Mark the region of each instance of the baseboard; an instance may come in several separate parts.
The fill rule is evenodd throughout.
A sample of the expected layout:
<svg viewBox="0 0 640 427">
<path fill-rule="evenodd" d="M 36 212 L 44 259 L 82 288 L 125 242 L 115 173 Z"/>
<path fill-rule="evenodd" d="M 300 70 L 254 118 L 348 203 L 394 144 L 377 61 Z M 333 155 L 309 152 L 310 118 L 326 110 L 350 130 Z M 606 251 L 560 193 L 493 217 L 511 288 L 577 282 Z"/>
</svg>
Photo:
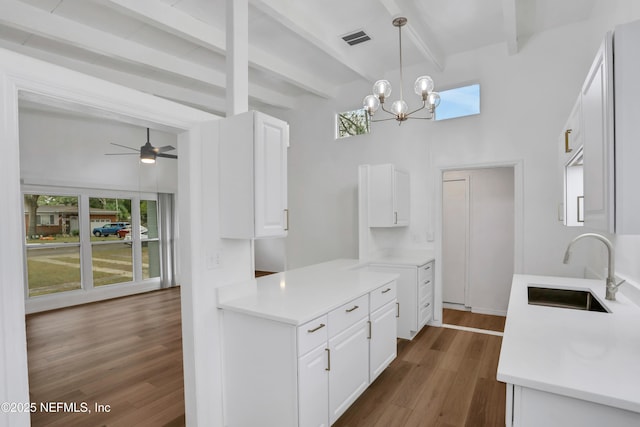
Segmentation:
<svg viewBox="0 0 640 427">
<path fill-rule="evenodd" d="M 462 304 L 457 304 L 453 303 L 443 302 L 443 308 L 456 310 L 463 311 L 471 311 L 470 307 L 465 306 Z"/>
</svg>

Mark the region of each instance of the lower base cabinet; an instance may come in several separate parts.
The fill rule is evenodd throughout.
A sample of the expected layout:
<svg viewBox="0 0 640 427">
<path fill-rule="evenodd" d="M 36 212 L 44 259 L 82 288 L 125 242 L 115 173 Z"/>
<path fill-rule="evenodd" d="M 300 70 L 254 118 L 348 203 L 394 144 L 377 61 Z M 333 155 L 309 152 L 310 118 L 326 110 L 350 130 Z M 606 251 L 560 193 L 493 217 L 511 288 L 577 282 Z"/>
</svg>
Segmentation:
<svg viewBox="0 0 640 427">
<path fill-rule="evenodd" d="M 275 426 L 282 427 L 327 427 L 334 423 L 366 389 L 370 384 L 396 357 L 396 282 L 391 282 L 375 290 L 302 325 L 298 326 L 227 310 L 222 311 L 225 419 L 225 425 L 232 427 Z"/>
<path fill-rule="evenodd" d="M 563 427 L 570 426 L 593 427 L 611 426 L 620 427 L 634 427 L 640 425 L 640 413 L 635 412 L 561 395 L 511 384 L 507 384 L 506 417 L 506 427 Z"/>
</svg>

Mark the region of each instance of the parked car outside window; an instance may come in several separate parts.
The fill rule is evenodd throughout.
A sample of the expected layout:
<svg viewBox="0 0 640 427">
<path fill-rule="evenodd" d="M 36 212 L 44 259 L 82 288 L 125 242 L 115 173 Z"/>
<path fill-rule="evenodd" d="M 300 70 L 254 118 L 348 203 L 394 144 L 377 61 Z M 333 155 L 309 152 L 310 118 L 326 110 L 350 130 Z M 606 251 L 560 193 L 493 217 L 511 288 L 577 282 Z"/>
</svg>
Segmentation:
<svg viewBox="0 0 640 427">
<path fill-rule="evenodd" d="M 130 224 L 126 222 L 117 222 L 113 223 L 107 223 L 100 227 L 97 227 L 92 230 L 92 234 L 97 237 L 113 235 L 117 235 L 118 231 L 128 226 L 130 227 Z"/>
</svg>

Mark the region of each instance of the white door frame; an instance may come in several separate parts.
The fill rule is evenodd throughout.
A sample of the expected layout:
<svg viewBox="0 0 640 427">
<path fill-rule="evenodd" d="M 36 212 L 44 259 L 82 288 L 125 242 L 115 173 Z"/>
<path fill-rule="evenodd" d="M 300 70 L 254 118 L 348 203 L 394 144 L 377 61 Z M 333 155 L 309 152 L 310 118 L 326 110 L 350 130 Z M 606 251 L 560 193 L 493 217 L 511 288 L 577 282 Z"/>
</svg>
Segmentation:
<svg viewBox="0 0 640 427">
<path fill-rule="evenodd" d="M 84 111 L 91 111 L 132 123 L 164 125 L 164 129 L 178 134 L 181 149 L 178 163 L 180 214 L 180 249 L 189 256 L 180 256 L 182 276 L 181 288 L 183 312 L 183 356 L 185 360 L 185 408 L 188 425 L 222 426 L 221 367 L 210 359 L 212 354 L 218 351 L 215 300 L 207 302 L 201 297 L 208 277 L 203 256 L 212 242 L 220 243 L 204 233 L 190 233 L 189 230 L 203 230 L 206 226 L 202 212 L 203 178 L 217 175 L 217 158 L 203 159 L 202 153 L 208 141 L 202 134 L 202 126 L 219 118 L 214 115 L 9 51 L 0 48 L 0 152 L 0 197 L 5 203 L 0 210 L 0 222 L 3 230 L 0 242 L 0 402 L 29 402 L 24 292 L 23 255 L 21 249 L 24 237 L 20 169 L 18 122 L 18 96 L 20 91 L 35 97 L 45 97 L 55 103 L 72 104 Z M 30 425 L 29 413 L 9 413 L 0 410 L 0 425 Z M 210 183 L 217 195 L 217 177 Z M 207 367 L 198 371 L 196 384 L 195 368 Z M 225 272 L 223 266 L 218 271 L 219 275 Z M 202 338 L 206 332 L 210 337 Z"/>
<path fill-rule="evenodd" d="M 436 266 L 442 259 L 442 192 L 443 176 L 446 171 L 503 167 L 514 167 L 514 270 L 514 274 L 522 273 L 524 264 L 524 160 L 515 160 L 513 161 L 493 162 L 473 164 L 461 164 L 442 166 L 437 169 L 434 206 L 435 212 L 435 232 Z M 434 297 L 434 325 L 441 325 L 443 304 L 442 295 L 442 269 L 436 267 L 436 282 Z"/>
</svg>

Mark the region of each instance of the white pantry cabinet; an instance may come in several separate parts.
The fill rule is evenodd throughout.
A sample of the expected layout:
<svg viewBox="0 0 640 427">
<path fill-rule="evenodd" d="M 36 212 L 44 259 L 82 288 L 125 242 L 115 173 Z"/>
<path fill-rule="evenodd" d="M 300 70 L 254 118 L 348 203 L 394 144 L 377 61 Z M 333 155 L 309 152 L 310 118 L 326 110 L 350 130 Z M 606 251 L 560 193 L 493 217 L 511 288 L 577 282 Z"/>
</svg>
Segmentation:
<svg viewBox="0 0 640 427">
<path fill-rule="evenodd" d="M 374 272 L 391 273 L 400 275 L 396 280 L 398 305 L 397 310 L 397 337 L 410 340 L 433 318 L 434 261 L 416 267 L 416 266 L 386 263 L 371 263 L 367 269 Z"/>
<path fill-rule="evenodd" d="M 225 408 L 225 426 L 238 427 L 262 425 L 288 427 L 327 427 L 335 422 L 373 381 L 370 370 L 373 363 L 376 376 L 396 357 L 395 315 L 396 295 L 395 280 L 375 289 L 299 326 L 285 322 L 224 309 L 222 318 Z"/>
<path fill-rule="evenodd" d="M 624 427 L 634 427 L 640 424 L 640 414 L 622 409 L 570 397 L 511 384 L 507 384 L 506 427 L 563 427 L 570 426 L 593 427 L 609 426 Z"/>
<path fill-rule="evenodd" d="M 222 238 L 238 238 L 245 239 L 279 237 L 286 237 L 288 228 L 289 218 L 287 192 L 287 149 L 289 145 L 289 128 L 287 123 L 259 112 L 251 111 L 220 120 L 219 153 L 220 200 L 220 233 Z"/>
<path fill-rule="evenodd" d="M 368 221 L 369 227 L 387 227 L 408 226 L 410 217 L 410 177 L 408 172 L 403 170 L 397 169 L 393 164 L 369 165 L 368 200 Z"/>
</svg>

